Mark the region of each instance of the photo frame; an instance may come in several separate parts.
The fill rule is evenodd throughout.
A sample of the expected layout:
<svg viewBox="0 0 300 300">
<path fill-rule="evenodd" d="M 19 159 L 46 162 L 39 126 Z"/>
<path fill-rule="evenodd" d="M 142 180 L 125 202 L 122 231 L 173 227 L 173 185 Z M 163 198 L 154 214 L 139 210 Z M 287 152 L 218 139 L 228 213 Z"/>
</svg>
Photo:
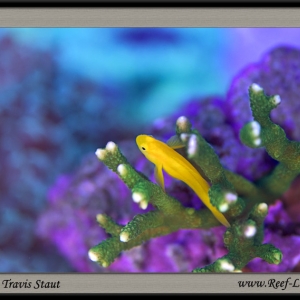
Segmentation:
<svg viewBox="0 0 300 300">
<path fill-rule="evenodd" d="M 299 293 L 300 284 L 299 279 L 299 274 L 295 273 L 281 274 L 260 274 L 248 273 L 242 274 L 238 273 L 234 274 L 81 274 L 34 274 L 24 273 L 14 274 L 0 273 L 0 294 L 12 293 L 19 294 L 29 293 L 34 294 L 42 293 L 57 294 L 142 294 L 211 294 L 282 293 Z M 258 8 L 252 7 L 248 8 L 232 7 L 190 7 L 182 8 L 174 7 L 168 8 L 116 7 L 58 8 L 54 7 L 44 8 L 30 8 L 26 7 L 16 8 L 0 8 L 0 27 L 7 27 L 289 27 L 293 28 L 300 27 L 299 8 L 270 8 L 264 7 Z M 252 284 L 244 287 L 239 286 L 239 281 L 252 282 Z M 41 288 L 41 281 L 50 283 L 45 288 Z M 8 286 L 10 282 L 21 283 Z"/>
</svg>

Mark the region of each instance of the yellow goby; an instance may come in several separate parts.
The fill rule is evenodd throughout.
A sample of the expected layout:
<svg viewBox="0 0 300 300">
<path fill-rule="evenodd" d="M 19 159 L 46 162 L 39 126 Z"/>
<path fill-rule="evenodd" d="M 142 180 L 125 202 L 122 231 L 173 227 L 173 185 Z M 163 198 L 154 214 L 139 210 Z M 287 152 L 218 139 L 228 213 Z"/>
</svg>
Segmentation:
<svg viewBox="0 0 300 300">
<path fill-rule="evenodd" d="M 158 184 L 165 190 L 164 185 L 164 179 L 162 169 L 172 177 L 182 181 L 192 188 L 192 189 L 203 202 L 211 211 L 220 223 L 227 227 L 231 226 L 224 215 L 215 207 L 211 204 L 208 193 L 210 186 L 197 170 L 193 167 L 191 163 L 173 149 L 183 147 L 183 145 L 178 143 L 176 139 L 172 138 L 166 143 L 160 141 L 149 135 L 140 135 L 136 137 L 136 142 L 140 150 L 145 156 L 150 161 L 155 165 L 155 178 Z"/>
</svg>

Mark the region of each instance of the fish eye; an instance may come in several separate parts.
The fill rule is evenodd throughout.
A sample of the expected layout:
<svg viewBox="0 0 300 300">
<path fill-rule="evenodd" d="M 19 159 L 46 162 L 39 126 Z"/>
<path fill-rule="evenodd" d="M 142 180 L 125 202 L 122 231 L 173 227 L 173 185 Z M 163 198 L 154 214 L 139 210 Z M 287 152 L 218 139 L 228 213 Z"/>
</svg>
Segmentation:
<svg viewBox="0 0 300 300">
<path fill-rule="evenodd" d="M 142 148 L 141 146 L 142 150 L 146 150 L 143 146 Z"/>
</svg>

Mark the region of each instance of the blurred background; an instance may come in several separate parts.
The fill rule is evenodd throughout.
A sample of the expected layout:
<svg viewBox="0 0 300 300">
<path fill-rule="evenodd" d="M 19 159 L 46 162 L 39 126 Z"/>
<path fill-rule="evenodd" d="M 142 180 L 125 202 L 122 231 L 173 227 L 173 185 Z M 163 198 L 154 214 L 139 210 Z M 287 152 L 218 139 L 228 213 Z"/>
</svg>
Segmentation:
<svg viewBox="0 0 300 300">
<path fill-rule="evenodd" d="M 62 232 L 61 237 L 70 239 L 69 249 L 61 250 L 54 242 L 41 237 L 39 218 L 46 211 L 49 201 L 53 201 L 53 186 L 58 180 L 62 186 L 68 179 L 62 174 L 73 174 L 88 155 L 94 156 L 95 149 L 104 147 L 109 140 L 119 143 L 125 140 L 134 140 L 137 134 L 145 133 L 151 124 L 179 110 L 182 105 L 195 98 L 200 99 L 210 96 L 225 97 L 233 78 L 247 65 L 259 61 L 266 52 L 275 47 L 283 45 L 300 47 L 300 28 L 0 28 L 0 35 L 0 188 L 1 197 L 0 208 L 0 272 L 55 272 L 104 271 L 80 266 L 68 259 L 68 251 L 82 251 L 85 256 L 87 250 L 73 244 L 75 237 L 70 236 L 68 232 Z"/>
</svg>

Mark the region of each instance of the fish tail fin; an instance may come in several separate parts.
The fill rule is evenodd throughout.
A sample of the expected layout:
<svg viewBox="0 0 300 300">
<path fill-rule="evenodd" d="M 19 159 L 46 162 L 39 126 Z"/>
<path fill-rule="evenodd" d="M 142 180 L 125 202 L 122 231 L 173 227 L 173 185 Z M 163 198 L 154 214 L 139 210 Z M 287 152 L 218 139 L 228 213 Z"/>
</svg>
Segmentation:
<svg viewBox="0 0 300 300">
<path fill-rule="evenodd" d="M 197 192 L 196 192 L 198 196 L 207 207 L 208 208 L 209 208 L 218 221 L 222 224 L 227 227 L 230 227 L 230 224 L 223 214 L 214 206 L 211 204 L 210 199 L 208 193 L 209 187 L 208 187 L 206 192 L 206 188 L 205 190 L 201 189 L 202 190 L 200 193 L 199 188 Z"/>
</svg>

